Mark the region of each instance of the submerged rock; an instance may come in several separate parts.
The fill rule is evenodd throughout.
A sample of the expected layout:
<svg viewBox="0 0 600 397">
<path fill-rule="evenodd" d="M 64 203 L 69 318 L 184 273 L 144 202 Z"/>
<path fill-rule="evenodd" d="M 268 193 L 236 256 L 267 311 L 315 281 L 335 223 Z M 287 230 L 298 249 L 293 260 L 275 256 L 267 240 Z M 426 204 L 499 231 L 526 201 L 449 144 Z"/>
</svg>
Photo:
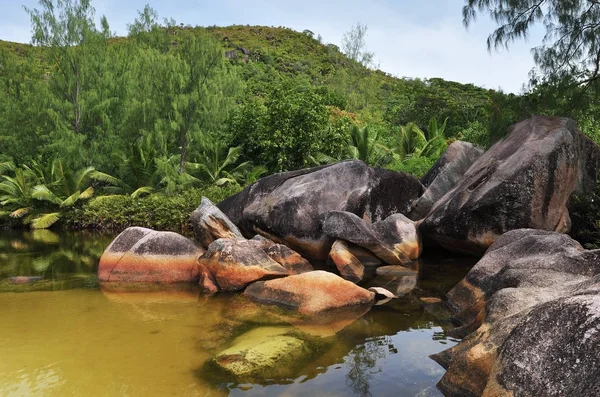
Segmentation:
<svg viewBox="0 0 600 397">
<path fill-rule="evenodd" d="M 234 376 L 240 380 L 264 381 L 270 379 L 286 378 L 292 376 L 298 365 L 312 353 L 308 344 L 299 338 L 296 331 L 291 327 L 261 327 L 250 331 L 236 338 L 231 346 L 217 354 L 213 361 L 218 367 Z"/>
<path fill-rule="evenodd" d="M 252 284 L 244 291 L 244 295 L 255 302 L 280 306 L 295 311 L 304 316 L 312 316 L 322 314 L 326 315 L 327 311 L 352 306 L 373 305 L 375 294 L 352 283 L 332 273 L 324 271 L 314 271 L 302 274 L 290 276 L 285 278 L 266 281 L 260 281 Z"/>
<path fill-rule="evenodd" d="M 272 175 L 261 179 L 238 194 L 223 201 L 218 206 L 241 230 L 247 236 L 252 236 L 257 233 L 279 243 L 283 243 L 309 259 L 326 260 L 334 239 L 322 233 L 320 215 L 332 211 L 346 211 L 374 221 L 382 220 L 395 213 L 407 213 L 410 209 L 410 205 L 422 192 L 422 186 L 418 180 L 409 175 L 386 170 L 371 168 L 362 162 L 355 160 L 330 165 Z"/>
<path fill-rule="evenodd" d="M 571 225 L 567 204 L 573 192 L 586 192 L 595 186 L 600 162 L 600 148 L 582 133 L 571 119 L 545 116 L 536 116 L 513 125 L 508 137 L 494 145 L 475 162 L 456 186 L 438 201 L 420 225 L 421 233 L 451 251 L 481 255 L 500 235 L 510 230 L 521 228 L 530 228 L 568 233 Z"/>
<path fill-rule="evenodd" d="M 206 289 L 211 290 L 211 281 L 215 281 L 220 290 L 227 291 L 239 291 L 255 281 L 286 276 L 291 273 L 267 255 L 262 248 L 262 242 L 254 240 L 219 239 L 211 243 L 205 254 L 198 259 L 200 267 L 204 266 L 210 273 L 214 279 L 207 279 L 208 275 L 204 275 L 203 279 L 207 284 Z"/>
<path fill-rule="evenodd" d="M 220 238 L 245 239 L 244 238 L 237 226 L 218 208 L 206 197 L 202 197 L 200 206 L 192 212 L 190 219 L 196 240 L 201 243 L 205 249 L 214 241 Z"/>
<path fill-rule="evenodd" d="M 389 264 L 403 265 L 412 261 L 420 256 L 422 247 L 418 232 L 414 223 L 401 214 L 393 214 L 384 220 L 370 224 L 352 213 L 337 211 L 332 211 L 323 215 L 323 233 L 332 237 L 345 240 L 369 250 L 383 261 Z"/>
<path fill-rule="evenodd" d="M 600 250 L 585 250 L 575 241 L 563 234 L 529 229 L 521 229 L 509 232 L 498 238 L 485 255 L 459 284 L 448 293 L 448 303 L 454 314 L 454 322 L 464 325 L 453 332 L 458 336 L 467 336 L 457 345 L 432 357 L 448 370 L 438 386 L 446 395 L 469 395 L 502 396 L 517 395 L 596 396 L 599 390 L 597 371 L 600 355 Z"/>
<path fill-rule="evenodd" d="M 449 145 L 446 151 L 421 180 L 421 182 L 426 188 L 425 192 L 412 205 L 411 211 L 408 215 L 409 219 L 419 220 L 425 217 L 433 207 L 436 202 L 440 199 L 457 184 L 475 161 L 483 154 L 483 150 L 480 149 L 467 142 L 456 141 Z"/>
<path fill-rule="evenodd" d="M 203 251 L 189 239 L 173 232 L 164 232 L 138 227 L 131 227 L 126 229 L 107 247 L 99 261 L 98 270 L 98 281 L 106 282 L 136 283 L 140 282 L 159 283 L 173 283 L 198 281 L 199 276 L 196 261 Z"/>
</svg>

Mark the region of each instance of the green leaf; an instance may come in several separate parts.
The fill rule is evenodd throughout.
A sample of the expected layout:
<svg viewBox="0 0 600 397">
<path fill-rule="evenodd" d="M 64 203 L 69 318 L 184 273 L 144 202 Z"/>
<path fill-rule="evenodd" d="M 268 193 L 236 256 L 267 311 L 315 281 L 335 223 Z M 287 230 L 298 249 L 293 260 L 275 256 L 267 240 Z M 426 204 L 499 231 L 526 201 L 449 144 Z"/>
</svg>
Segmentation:
<svg viewBox="0 0 600 397">
<path fill-rule="evenodd" d="M 47 186 L 43 185 L 38 185 L 33 188 L 32 193 L 32 197 L 38 200 L 43 201 L 47 201 L 59 205 L 61 205 L 63 201 L 52 192 Z"/>
<path fill-rule="evenodd" d="M 44 214 L 36 218 L 31 221 L 31 227 L 34 229 L 45 229 L 51 226 L 60 219 L 60 213 L 57 212 L 53 213 Z"/>
</svg>

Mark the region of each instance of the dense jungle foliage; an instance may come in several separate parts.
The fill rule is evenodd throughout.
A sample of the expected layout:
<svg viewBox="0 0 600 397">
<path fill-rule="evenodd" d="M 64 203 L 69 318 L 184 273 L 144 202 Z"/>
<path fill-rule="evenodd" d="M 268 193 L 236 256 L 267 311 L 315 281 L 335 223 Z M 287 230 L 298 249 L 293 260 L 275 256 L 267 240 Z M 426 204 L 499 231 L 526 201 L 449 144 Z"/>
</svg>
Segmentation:
<svg viewBox="0 0 600 397">
<path fill-rule="evenodd" d="M 485 147 L 502 137 L 509 125 L 534 113 L 574 117 L 582 130 L 598 142 L 600 131 L 596 123 L 598 104 L 593 93 L 576 89 L 558 95 L 551 84 L 541 83 L 520 96 L 434 78 L 423 80 L 391 76 L 370 66 L 371 53 L 344 54 L 337 45 L 325 43 L 311 31 L 298 32 L 284 27 L 241 26 L 219 27 L 189 27 L 168 19 L 161 23 L 155 11 L 147 6 L 129 26 L 128 37 L 115 37 L 104 17 L 97 26 L 90 1 L 61 1 L 59 6 L 27 10 L 32 20 L 32 45 L 0 41 L 0 225 L 26 224 L 34 228 L 46 228 L 58 221 L 70 227 L 122 227 L 137 223 L 172 230 L 185 229 L 184 219 L 204 192 L 216 201 L 267 174 L 351 158 L 361 159 L 371 165 L 423 175 L 453 139 L 461 139 Z M 145 219 L 146 214 L 153 214 L 152 222 Z"/>
</svg>

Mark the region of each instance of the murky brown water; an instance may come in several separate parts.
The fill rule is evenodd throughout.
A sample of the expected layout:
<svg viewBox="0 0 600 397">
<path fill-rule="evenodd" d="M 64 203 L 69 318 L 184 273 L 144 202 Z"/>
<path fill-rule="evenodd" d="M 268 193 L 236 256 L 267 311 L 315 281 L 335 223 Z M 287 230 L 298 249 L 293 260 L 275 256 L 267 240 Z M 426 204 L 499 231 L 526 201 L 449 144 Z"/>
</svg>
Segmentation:
<svg viewBox="0 0 600 397">
<path fill-rule="evenodd" d="M 456 343 L 444 335 L 442 323 L 424 309 L 417 298 L 424 296 L 440 296 L 462 278 L 474 261 L 462 258 L 431 257 L 421 264 L 418 280 L 398 280 L 399 291 L 407 291 L 404 296 L 385 305 L 375 307 L 364 316 L 336 332 L 313 332 L 315 328 L 299 327 L 316 348 L 285 377 L 242 383 L 216 372 L 208 363 L 220 351 L 228 347 L 236 337 L 261 327 L 290 326 L 258 313 L 238 295 L 221 295 L 211 298 L 200 297 L 195 290 L 149 293 L 121 293 L 102 291 L 95 280 L 97 260 L 113 236 L 84 233 L 41 233 L 0 231 L 0 292 L 0 335 L 0 396 L 200 396 L 225 395 L 346 396 L 351 395 L 440 396 L 435 387 L 444 370 L 427 357 Z M 15 276 L 38 276 L 40 280 L 27 284 L 19 284 Z"/>
</svg>

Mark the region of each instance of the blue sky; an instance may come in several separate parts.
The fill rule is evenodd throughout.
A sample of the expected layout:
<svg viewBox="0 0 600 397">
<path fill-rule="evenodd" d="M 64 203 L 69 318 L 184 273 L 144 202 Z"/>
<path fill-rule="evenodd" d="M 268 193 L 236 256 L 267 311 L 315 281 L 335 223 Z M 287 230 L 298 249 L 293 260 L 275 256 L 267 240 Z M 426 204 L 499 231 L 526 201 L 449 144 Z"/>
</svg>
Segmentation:
<svg viewBox="0 0 600 397">
<path fill-rule="evenodd" d="M 476 24 L 466 30 L 462 24 L 461 11 L 465 0 L 304 0 L 300 1 L 276 0 L 92 0 L 97 16 L 106 15 L 113 31 L 119 34 L 125 34 L 127 24 L 135 18 L 137 10 L 142 9 L 147 2 L 158 11 L 161 17 L 173 18 L 179 23 L 203 26 L 241 24 L 276 26 L 285 26 L 300 31 L 307 29 L 321 35 L 326 43 L 340 44 L 344 32 L 358 22 L 368 25 L 367 49 L 375 53 L 375 60 L 380 69 L 397 76 L 428 78 L 437 77 L 517 93 L 528 79 L 528 73 L 533 66 L 530 48 L 542 42 L 542 32 L 538 29 L 531 34 L 528 42 L 523 41 L 513 44 L 509 51 L 488 53 L 485 40 L 495 25 L 486 17 L 481 17 Z M 30 42 L 30 21 L 22 6 L 37 7 L 37 0 L 0 0 L 2 12 L 0 16 L 0 39 L 21 42 Z"/>
</svg>

